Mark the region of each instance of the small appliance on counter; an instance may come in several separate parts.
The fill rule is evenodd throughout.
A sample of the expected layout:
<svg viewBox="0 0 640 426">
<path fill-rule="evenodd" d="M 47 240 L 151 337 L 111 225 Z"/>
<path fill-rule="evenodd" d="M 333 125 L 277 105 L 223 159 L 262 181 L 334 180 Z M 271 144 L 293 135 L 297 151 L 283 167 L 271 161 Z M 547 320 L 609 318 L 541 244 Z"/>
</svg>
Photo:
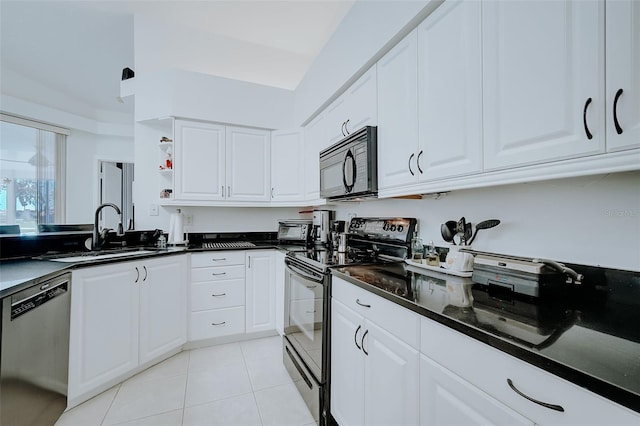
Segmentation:
<svg viewBox="0 0 640 426">
<path fill-rule="evenodd" d="M 313 221 L 308 219 L 290 219 L 288 220 L 283 220 L 279 222 L 278 227 L 277 238 L 279 243 L 307 245 L 310 241 L 312 237 Z"/>
<path fill-rule="evenodd" d="M 559 263 L 547 260 L 539 259 L 513 258 L 497 255 L 477 254 L 474 259 L 472 280 L 479 285 L 488 287 L 490 291 L 505 292 L 528 296 L 536 298 L 551 294 L 555 294 L 566 289 L 565 283 L 581 284 L 582 279 L 581 275 Z"/>
<path fill-rule="evenodd" d="M 316 245 L 325 245 L 329 243 L 330 233 L 330 224 L 334 217 L 334 211 L 328 210 L 313 210 L 313 240 Z"/>
<path fill-rule="evenodd" d="M 331 230 L 330 235 L 331 236 L 330 241 L 331 249 L 335 251 L 342 252 L 346 252 L 347 242 L 347 237 L 345 233 L 345 221 L 339 220 L 332 221 L 330 226 Z"/>
</svg>

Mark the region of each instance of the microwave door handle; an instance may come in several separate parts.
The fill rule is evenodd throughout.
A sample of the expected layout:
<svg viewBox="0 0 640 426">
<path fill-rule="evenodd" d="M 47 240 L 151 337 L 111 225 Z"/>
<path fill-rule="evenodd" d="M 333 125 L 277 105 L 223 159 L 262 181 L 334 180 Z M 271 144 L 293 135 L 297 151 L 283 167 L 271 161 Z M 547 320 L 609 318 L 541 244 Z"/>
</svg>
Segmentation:
<svg viewBox="0 0 640 426">
<path fill-rule="evenodd" d="M 356 163 L 355 158 L 350 148 L 344 158 L 342 170 L 343 172 L 343 182 L 346 192 L 349 193 L 352 191 L 355 184 L 356 176 Z M 346 165 L 350 158 L 352 165 L 352 177 L 351 184 L 347 183 L 346 172 Z"/>
</svg>

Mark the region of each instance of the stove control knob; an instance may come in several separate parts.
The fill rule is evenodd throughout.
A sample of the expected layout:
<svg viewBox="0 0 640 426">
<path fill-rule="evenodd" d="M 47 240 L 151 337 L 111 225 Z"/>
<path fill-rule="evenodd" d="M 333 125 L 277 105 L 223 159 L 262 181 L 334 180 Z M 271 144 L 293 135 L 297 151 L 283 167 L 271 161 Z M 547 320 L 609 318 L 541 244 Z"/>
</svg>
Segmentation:
<svg viewBox="0 0 640 426">
<path fill-rule="evenodd" d="M 389 229 L 389 225 L 386 221 L 383 226 L 383 230 L 386 231 L 390 230 Z"/>
<path fill-rule="evenodd" d="M 403 232 L 404 228 L 403 225 L 398 225 L 397 230 L 399 233 Z"/>
<path fill-rule="evenodd" d="M 390 229 L 391 232 L 395 232 L 396 230 L 396 225 L 391 225 L 389 229 Z"/>
</svg>

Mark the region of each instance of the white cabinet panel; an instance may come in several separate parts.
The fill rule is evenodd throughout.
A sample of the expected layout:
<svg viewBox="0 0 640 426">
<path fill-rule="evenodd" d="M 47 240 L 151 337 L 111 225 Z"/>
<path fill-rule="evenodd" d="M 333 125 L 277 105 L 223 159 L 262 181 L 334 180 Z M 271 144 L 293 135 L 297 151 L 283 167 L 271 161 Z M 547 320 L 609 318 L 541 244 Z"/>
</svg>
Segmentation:
<svg viewBox="0 0 640 426">
<path fill-rule="evenodd" d="M 445 426 L 474 425 L 502 425 L 506 426 L 517 425 L 531 425 L 535 424 L 511 409 L 427 357 L 423 355 L 420 358 L 420 425 L 426 426 L 437 425 Z"/>
<path fill-rule="evenodd" d="M 270 135 L 268 131 L 254 129 L 231 127 L 226 127 L 226 149 L 227 163 L 226 174 L 227 198 L 231 200 L 244 201 L 270 201 Z"/>
<path fill-rule="evenodd" d="M 193 268 L 214 266 L 239 265 L 244 265 L 245 261 L 245 256 L 244 251 L 237 250 L 239 251 L 214 251 L 199 253 L 195 253 L 191 254 L 191 265 Z"/>
<path fill-rule="evenodd" d="M 272 250 L 265 251 L 257 250 L 246 251 L 246 333 L 253 332 L 275 330 L 275 258 Z"/>
<path fill-rule="evenodd" d="M 74 270 L 72 276 L 72 288 L 70 330 L 69 373 L 69 401 L 123 375 L 137 367 L 138 361 L 139 290 L 136 280 L 140 278 L 136 271 L 134 263 L 129 262 L 104 266 Z"/>
<path fill-rule="evenodd" d="M 187 313 L 186 309 L 187 301 L 186 295 L 187 279 L 186 260 L 184 256 L 172 256 L 163 259 L 149 260 L 142 263 L 142 268 L 145 275 L 140 285 L 140 347 L 139 362 L 143 364 L 179 347 L 186 342 L 187 330 Z"/>
<path fill-rule="evenodd" d="M 483 3 L 483 60 L 484 162 L 485 170 L 498 169 L 594 154 L 604 152 L 605 143 L 604 110 L 604 2 L 561 1 L 551 2 L 523 1 L 512 2 L 491 1 Z"/>
<path fill-rule="evenodd" d="M 481 2 L 477 1 L 445 2 L 418 27 L 418 112 L 420 148 L 417 154 L 416 174 L 424 181 L 480 172 L 482 168 L 482 61 Z"/>
<path fill-rule="evenodd" d="M 304 198 L 304 178 L 306 173 L 304 164 L 304 134 L 301 128 L 283 131 L 274 131 L 271 135 L 271 202 L 290 201 L 302 201 Z"/>
<path fill-rule="evenodd" d="M 386 189 L 414 183 L 418 181 L 418 172 L 416 161 L 418 146 L 418 67 L 417 63 L 418 53 L 417 29 L 400 42 L 377 63 L 378 123 L 377 137 L 378 141 L 378 189 Z"/>
<path fill-rule="evenodd" d="M 319 191 L 320 187 L 319 152 L 326 146 L 328 146 L 328 131 L 324 113 L 317 117 L 304 128 L 304 140 L 305 144 L 304 153 L 305 200 L 310 201 L 316 200 L 320 198 Z"/>
<path fill-rule="evenodd" d="M 190 336 L 190 340 L 201 340 L 238 334 L 242 334 L 245 329 L 245 306 L 201 311 L 191 313 Z"/>
<path fill-rule="evenodd" d="M 245 281 L 244 276 L 240 279 L 232 279 L 217 281 L 193 282 L 191 288 L 191 311 L 198 311 L 210 309 L 216 309 L 237 306 L 244 306 L 245 302 Z"/>
<path fill-rule="evenodd" d="M 175 150 L 174 154 L 175 192 L 175 198 L 179 200 L 197 200 L 201 201 L 220 200 L 224 198 L 225 176 L 225 130 L 223 126 L 206 123 L 175 120 Z"/>
<path fill-rule="evenodd" d="M 354 132 L 365 126 L 372 126 L 377 125 L 377 79 L 376 66 L 372 67 L 351 86 L 345 93 L 347 98 L 345 129 L 345 133 L 349 134 Z"/>
<path fill-rule="evenodd" d="M 191 273 L 191 278 L 192 282 L 198 282 L 217 281 L 241 278 L 245 278 L 245 270 L 244 265 L 228 265 L 230 266 L 199 268 L 194 268 Z"/>
<path fill-rule="evenodd" d="M 607 151 L 616 151 L 640 147 L 640 2 L 632 0 L 606 1 L 606 73 Z"/>
<path fill-rule="evenodd" d="M 419 411 L 419 355 L 418 351 L 368 320 L 362 344 L 366 357 L 364 388 L 365 388 L 365 425 L 418 425 Z"/>
<path fill-rule="evenodd" d="M 332 299 L 332 307 L 331 320 L 332 324 L 331 335 L 331 413 L 338 423 L 345 426 L 353 426 L 364 425 L 364 354 L 361 350 L 360 344 L 363 332 L 362 327 L 363 318 L 335 299 Z"/>
</svg>

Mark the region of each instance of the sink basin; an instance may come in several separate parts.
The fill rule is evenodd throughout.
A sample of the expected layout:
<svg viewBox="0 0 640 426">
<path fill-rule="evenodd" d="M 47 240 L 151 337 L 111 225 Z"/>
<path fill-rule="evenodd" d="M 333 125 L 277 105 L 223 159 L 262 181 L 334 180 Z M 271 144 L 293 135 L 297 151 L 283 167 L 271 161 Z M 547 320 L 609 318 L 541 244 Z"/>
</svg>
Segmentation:
<svg viewBox="0 0 640 426">
<path fill-rule="evenodd" d="M 95 252 L 71 253 L 67 255 L 59 255 L 48 257 L 47 260 L 58 262 L 65 262 L 69 263 L 94 261 L 104 259 L 124 257 L 134 257 L 156 252 L 152 250 L 137 249 L 133 250 L 124 250 L 96 251 Z"/>
</svg>

